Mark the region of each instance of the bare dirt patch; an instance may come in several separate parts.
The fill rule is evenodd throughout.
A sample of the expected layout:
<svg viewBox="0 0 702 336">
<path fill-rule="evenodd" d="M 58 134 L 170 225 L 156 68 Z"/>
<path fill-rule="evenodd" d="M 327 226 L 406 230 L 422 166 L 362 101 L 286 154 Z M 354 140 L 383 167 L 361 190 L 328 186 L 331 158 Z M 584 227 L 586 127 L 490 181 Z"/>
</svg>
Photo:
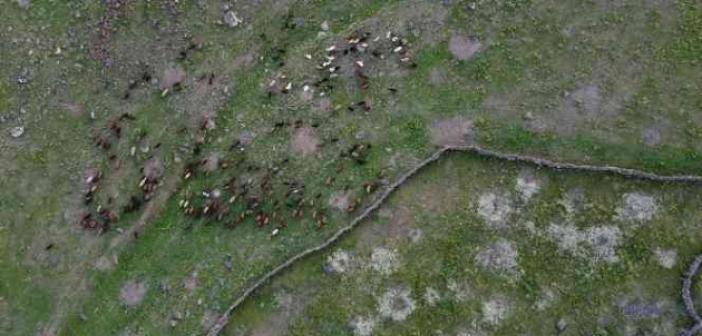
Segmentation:
<svg viewBox="0 0 702 336">
<path fill-rule="evenodd" d="M 466 281 L 458 281 L 454 279 L 450 279 L 447 283 L 447 288 L 452 294 L 454 299 L 459 302 L 463 302 L 471 298 L 473 294 L 472 286 Z"/>
<path fill-rule="evenodd" d="M 428 304 L 426 305 L 432 306 L 436 305 L 441 298 L 441 296 L 439 292 L 435 289 L 431 287 L 427 287 L 425 290 L 424 297 L 423 295 L 424 301 Z"/>
<path fill-rule="evenodd" d="M 450 118 L 438 119 L 433 122 L 431 129 L 431 137 L 433 145 L 442 146 L 457 146 L 470 144 L 473 140 L 473 123 L 471 120 L 460 117 L 452 117 Z"/>
<path fill-rule="evenodd" d="M 500 324 L 504 319 L 508 318 L 511 313 L 513 307 L 511 303 L 505 296 L 499 295 L 495 295 L 488 300 L 482 303 L 482 307 L 483 321 L 488 324 L 495 326 Z"/>
<path fill-rule="evenodd" d="M 650 147 L 655 147 L 661 144 L 662 140 L 662 136 L 660 130 L 654 127 L 649 127 L 651 128 L 646 128 L 642 131 L 641 136 L 642 142 L 646 145 Z"/>
<path fill-rule="evenodd" d="M 371 336 L 375 327 L 376 321 L 370 317 L 357 316 L 349 321 L 349 326 L 353 332 L 354 336 Z"/>
<path fill-rule="evenodd" d="M 163 72 L 159 86 L 161 90 L 169 90 L 173 89 L 177 85 L 179 85 L 185 81 L 186 77 L 186 73 L 184 69 L 180 66 L 173 66 L 166 68 Z"/>
<path fill-rule="evenodd" d="M 219 166 L 220 154 L 218 153 L 212 153 L 202 160 L 202 168 L 204 172 L 209 173 L 213 172 L 217 170 Z"/>
<path fill-rule="evenodd" d="M 299 292 L 291 292 L 287 290 L 280 290 L 274 294 L 276 307 L 275 311 L 271 314 L 249 334 L 253 336 L 280 336 L 288 334 L 288 328 L 291 322 L 303 313 L 306 302 L 305 298 L 308 290 L 304 288 Z"/>
<path fill-rule="evenodd" d="M 338 210 L 345 211 L 351 206 L 351 199 L 352 195 L 350 191 L 342 190 L 336 192 L 332 194 L 328 202 L 330 206 Z"/>
<path fill-rule="evenodd" d="M 449 41 L 449 50 L 453 57 L 459 60 L 465 61 L 470 59 L 474 57 L 477 52 L 482 49 L 482 43 L 477 37 L 463 34 L 459 34 L 455 33 L 451 37 Z"/>
<path fill-rule="evenodd" d="M 159 157 L 153 157 L 145 162 L 143 174 L 147 179 L 154 180 L 158 179 L 164 175 L 165 169 L 164 165 L 162 161 Z"/>
<path fill-rule="evenodd" d="M 397 253 L 394 251 L 384 247 L 378 247 L 373 250 L 370 259 L 370 265 L 371 269 L 379 273 L 384 275 L 388 275 L 396 271 L 400 266 L 400 259 Z"/>
<path fill-rule="evenodd" d="M 658 211 L 658 206 L 655 197 L 641 192 L 631 192 L 623 195 L 622 199 L 623 203 L 620 207 L 616 209 L 616 218 L 620 220 L 632 222 L 640 222 L 652 220 Z"/>
<path fill-rule="evenodd" d="M 183 280 L 183 287 L 190 293 L 191 293 L 197 288 L 198 284 L 198 273 L 197 271 L 193 271 L 192 273 Z"/>
<path fill-rule="evenodd" d="M 484 219 L 487 224 L 491 227 L 499 229 L 507 228 L 508 224 L 507 222 L 510 215 L 513 211 L 513 207 L 511 199 L 508 193 L 499 191 L 489 191 L 480 195 L 477 201 L 477 211 L 479 216 Z"/>
<path fill-rule="evenodd" d="M 560 250 L 566 251 L 575 256 L 580 257 L 584 257 L 588 256 L 595 262 L 617 263 L 619 260 L 616 250 L 622 239 L 622 233 L 618 227 L 606 225 L 588 228 L 581 230 L 571 224 L 551 224 L 548 229 L 548 233 L 555 242 Z"/>
<path fill-rule="evenodd" d="M 523 202 L 527 202 L 541 189 L 543 182 L 539 177 L 537 177 L 534 171 L 529 169 L 525 169 L 520 172 L 517 178 L 516 183 L 516 190 L 520 198 Z"/>
<path fill-rule="evenodd" d="M 324 268 L 328 273 L 345 273 L 351 271 L 353 264 L 353 260 L 351 255 L 349 252 L 342 250 L 336 250 L 335 252 L 328 256 L 327 261 Z"/>
<path fill-rule="evenodd" d="M 518 257 L 518 252 L 514 243 L 505 239 L 501 239 L 482 249 L 475 257 L 475 261 L 478 265 L 487 270 L 501 274 L 511 276 L 518 276 L 521 274 L 521 270 L 517 261 Z"/>
<path fill-rule="evenodd" d="M 402 287 L 396 287 L 390 289 L 383 294 L 378 301 L 378 313 L 384 318 L 388 318 L 397 322 L 403 321 L 415 310 L 416 306 L 415 302 L 411 297 L 411 292 L 408 288 Z"/>
<path fill-rule="evenodd" d="M 120 291 L 120 298 L 123 304 L 130 308 L 138 306 L 143 300 L 147 292 L 148 288 L 146 282 L 138 280 L 128 280 L 123 286 Z"/>
<path fill-rule="evenodd" d="M 313 128 L 304 126 L 294 130 L 291 141 L 291 148 L 293 152 L 304 157 L 313 154 L 318 150 L 319 142 Z"/>
</svg>

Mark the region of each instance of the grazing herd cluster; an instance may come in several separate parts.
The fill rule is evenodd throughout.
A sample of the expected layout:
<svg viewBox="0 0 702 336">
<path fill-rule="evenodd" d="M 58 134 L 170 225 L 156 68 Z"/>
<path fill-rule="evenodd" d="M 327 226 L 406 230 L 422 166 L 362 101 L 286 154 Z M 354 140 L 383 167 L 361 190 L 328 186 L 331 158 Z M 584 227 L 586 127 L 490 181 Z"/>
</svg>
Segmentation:
<svg viewBox="0 0 702 336">
<path fill-rule="evenodd" d="M 382 174 L 371 180 L 362 182 L 355 189 L 349 185 L 337 186 L 337 178 L 344 169 L 346 160 L 356 165 L 365 165 L 373 146 L 369 143 L 353 143 L 348 146 L 341 146 L 335 173 L 320 180 L 325 188 L 340 189 L 330 201 L 322 200 L 324 195 L 321 191 L 309 196 L 302 179 L 284 177 L 283 168 L 290 161 L 286 158 L 270 165 L 246 161 L 246 150 L 250 141 L 236 140 L 230 145 L 230 158 L 204 157 L 202 152 L 209 132 L 215 129 L 214 119 L 205 117 L 197 130 L 193 147 L 186 146 L 191 155 L 184 165 L 178 205 L 184 215 L 193 219 L 206 219 L 224 223 L 231 228 L 249 220 L 259 227 L 275 226 L 274 235 L 292 220 L 311 219 L 316 228 L 323 228 L 329 221 L 329 207 L 352 213 L 362 204 L 362 199 L 353 195 L 373 193 L 380 187 L 384 178 Z M 302 96 L 311 101 L 316 92 L 319 97 L 329 96 L 334 88 L 335 78 L 343 77 L 354 82 L 363 98 L 368 96 L 371 76 L 385 65 L 382 61 L 395 61 L 402 67 L 410 69 L 416 68 L 408 40 L 390 31 L 383 36 L 375 36 L 370 32 L 355 31 L 344 39 L 335 42 L 324 49 L 315 67 L 316 79 L 303 81 Z M 139 192 L 128 197 L 119 211 L 108 208 L 118 207 L 112 197 L 107 197 L 106 208 L 101 204 L 82 214 L 79 223 L 85 229 L 104 233 L 124 214 L 138 211 L 150 200 L 160 185 L 164 169 L 160 159 L 151 155 L 144 161 L 138 183 Z M 93 138 L 98 148 L 108 156 L 111 167 L 120 167 L 123 163 L 116 153 L 115 144 L 122 138 L 124 123 L 137 119 L 131 114 L 125 113 L 97 131 Z M 278 94 L 288 94 L 294 89 L 293 80 L 281 71 L 266 81 L 266 93 L 269 99 Z M 270 134 L 287 130 L 297 131 L 305 129 L 313 130 L 319 127 L 319 122 L 308 123 L 299 119 L 277 121 L 270 129 Z M 104 173 L 92 168 L 86 178 L 85 206 L 92 204 Z M 144 84 L 153 83 L 152 69 L 142 65 L 136 79 L 130 81 L 123 97 L 129 99 L 133 90 Z M 183 71 L 173 71 L 172 76 L 163 79 L 167 82 L 173 76 L 173 83 L 168 84 L 164 91 L 181 91 L 185 75 Z M 371 112 L 371 100 L 365 98 L 348 105 L 347 111 Z M 199 175 L 211 186 L 194 192 L 189 182 Z M 179 60 L 186 59 L 189 53 L 202 47 L 202 42 L 192 42 L 181 52 Z M 332 137 L 319 144 L 313 143 L 314 151 L 328 145 L 339 145 L 339 137 Z M 213 83 L 215 73 L 208 73 L 196 78 L 197 82 L 206 81 Z M 145 131 L 139 131 L 136 141 L 142 142 L 146 136 Z M 130 156 L 135 157 L 137 147 L 131 146 Z M 313 54 L 304 54 L 308 62 L 314 60 Z M 222 171 L 213 178 L 207 177 L 216 170 Z M 396 88 L 387 88 L 392 93 L 398 92 Z M 284 54 L 286 50 L 277 50 L 277 54 Z M 184 127 L 180 132 L 188 132 Z"/>
</svg>

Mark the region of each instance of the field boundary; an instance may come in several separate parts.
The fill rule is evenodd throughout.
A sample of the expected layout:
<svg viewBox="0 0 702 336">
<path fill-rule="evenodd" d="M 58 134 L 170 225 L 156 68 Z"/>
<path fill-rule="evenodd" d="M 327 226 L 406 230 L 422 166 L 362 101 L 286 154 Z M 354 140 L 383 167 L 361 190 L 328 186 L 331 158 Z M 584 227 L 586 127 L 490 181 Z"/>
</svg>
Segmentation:
<svg viewBox="0 0 702 336">
<path fill-rule="evenodd" d="M 322 243 L 302 251 L 294 255 L 268 272 L 244 290 L 219 318 L 206 334 L 210 336 L 217 336 L 228 322 L 232 312 L 256 291 L 273 278 L 296 262 L 310 255 L 325 249 L 339 240 L 342 236 L 351 231 L 362 221 L 368 217 L 386 201 L 390 195 L 404 184 L 421 170 L 441 158 L 445 153 L 454 152 L 470 153 L 483 157 L 507 161 L 530 164 L 555 170 L 568 170 L 588 172 L 609 173 L 627 178 L 667 183 L 673 183 L 702 184 L 702 176 L 694 175 L 661 175 L 640 170 L 610 166 L 602 166 L 559 162 L 536 157 L 516 154 L 503 153 L 483 148 L 476 145 L 468 145 L 464 146 L 447 146 L 441 148 L 400 176 L 397 180 L 386 187 L 384 191 L 347 225 L 343 227 Z M 692 280 L 702 265 L 702 256 L 698 256 L 690 269 L 684 282 L 683 291 L 683 298 L 688 314 L 695 321 L 695 325 L 690 329 L 684 332 L 684 335 L 690 335 L 702 329 L 702 321 L 695 310 L 690 293 Z"/>
</svg>

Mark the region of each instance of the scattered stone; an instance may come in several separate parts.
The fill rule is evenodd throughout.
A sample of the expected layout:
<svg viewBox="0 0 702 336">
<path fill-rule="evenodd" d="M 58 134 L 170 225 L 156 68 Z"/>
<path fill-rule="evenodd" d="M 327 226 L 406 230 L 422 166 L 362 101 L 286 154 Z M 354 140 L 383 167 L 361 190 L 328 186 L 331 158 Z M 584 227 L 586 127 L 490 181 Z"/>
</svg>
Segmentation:
<svg viewBox="0 0 702 336">
<path fill-rule="evenodd" d="M 482 48 L 482 44 L 478 38 L 473 36 L 469 36 L 457 34 L 453 34 L 449 41 L 449 51 L 456 59 L 461 60 L 468 60 L 474 57 L 474 55 Z"/>
<path fill-rule="evenodd" d="M 400 288 L 393 288 L 383 294 L 378 303 L 378 311 L 381 316 L 385 318 L 389 318 L 395 322 L 403 321 L 415 310 L 416 306 L 411 297 L 411 293 L 409 289 L 402 287 Z"/>
<path fill-rule="evenodd" d="M 473 140 L 473 123 L 471 120 L 460 117 L 452 117 L 435 120 L 432 125 L 431 134 L 432 143 L 437 146 L 458 146 L 471 144 Z"/>
<path fill-rule="evenodd" d="M 386 275 L 391 274 L 399 268 L 400 264 L 399 258 L 396 252 L 383 247 L 377 247 L 372 251 L 370 265 L 373 270 L 381 274 Z"/>
<path fill-rule="evenodd" d="M 663 314 L 663 310 L 660 306 L 658 302 L 637 302 L 635 303 L 626 304 L 621 307 L 621 313 L 626 316 L 630 318 L 637 319 L 645 319 L 658 318 Z"/>
<path fill-rule="evenodd" d="M 424 297 L 425 302 L 430 306 L 434 306 L 441 298 L 439 292 L 435 289 L 431 287 L 427 287 L 425 290 Z"/>
<path fill-rule="evenodd" d="M 516 181 L 516 190 L 518 194 L 523 202 L 527 202 L 541 189 L 542 181 L 537 177 L 533 171 L 525 169 L 521 171 Z"/>
<path fill-rule="evenodd" d="M 507 225 L 507 220 L 513 209 L 512 207 L 512 203 L 507 193 L 489 191 L 480 195 L 478 200 L 477 211 L 479 216 L 485 220 L 488 225 L 494 228 L 505 228 Z"/>
<path fill-rule="evenodd" d="M 625 221 L 634 221 L 639 222 L 652 220 L 658 210 L 658 206 L 656 200 L 653 196 L 639 192 L 631 192 L 623 195 L 623 205 L 616 209 L 617 219 Z"/>
<path fill-rule="evenodd" d="M 122 303 L 131 308 L 138 306 L 143 300 L 146 294 L 148 288 L 146 282 L 134 280 L 131 280 L 126 282 L 123 286 L 120 291 L 120 296 Z"/>
<path fill-rule="evenodd" d="M 351 255 L 347 251 L 341 250 L 337 250 L 327 258 L 327 262 L 324 269 L 331 273 L 345 273 L 351 270 L 352 264 L 352 259 Z"/>
<path fill-rule="evenodd" d="M 369 317 L 364 317 L 358 316 L 349 321 L 349 326 L 352 330 L 355 336 L 371 336 L 375 327 L 375 320 Z"/>
<path fill-rule="evenodd" d="M 505 239 L 501 239 L 485 248 L 476 255 L 475 262 L 480 266 L 485 269 L 507 275 L 513 276 L 517 276 L 521 274 L 521 270 L 517 261 L 518 253 L 516 248 L 513 243 Z"/>
<path fill-rule="evenodd" d="M 228 26 L 232 28 L 236 27 L 243 22 L 243 20 L 239 18 L 235 12 L 229 9 L 224 12 L 223 19 L 224 23 Z"/>
<path fill-rule="evenodd" d="M 10 135 L 14 138 L 18 138 L 23 135 L 25 130 L 23 126 L 17 126 L 10 129 Z"/>
<path fill-rule="evenodd" d="M 487 301 L 483 302 L 482 305 L 483 321 L 491 325 L 495 326 L 499 324 L 503 320 L 507 318 L 511 312 L 512 307 L 509 301 L 503 296 L 499 295 L 493 297 Z"/>
<path fill-rule="evenodd" d="M 658 263 L 661 267 L 668 269 L 672 269 L 675 265 L 677 261 L 677 251 L 673 249 L 667 249 L 657 248 L 655 251 L 655 256 Z"/>
</svg>

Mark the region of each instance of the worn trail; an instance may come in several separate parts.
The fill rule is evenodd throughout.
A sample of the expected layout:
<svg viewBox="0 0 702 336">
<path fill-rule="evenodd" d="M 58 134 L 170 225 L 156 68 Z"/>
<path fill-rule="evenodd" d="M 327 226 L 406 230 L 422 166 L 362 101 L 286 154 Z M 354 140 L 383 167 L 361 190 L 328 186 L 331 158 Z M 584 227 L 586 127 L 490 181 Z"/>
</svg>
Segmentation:
<svg viewBox="0 0 702 336">
<path fill-rule="evenodd" d="M 702 176 L 694 175 L 661 175 L 634 169 L 611 166 L 601 166 L 581 164 L 565 163 L 524 155 L 503 153 L 483 148 L 476 145 L 466 146 L 448 146 L 439 149 L 426 159 L 419 163 L 402 175 L 394 182 L 385 188 L 383 192 L 347 225 L 341 228 L 333 235 L 319 245 L 309 248 L 291 257 L 264 275 L 244 290 L 220 317 L 207 333 L 208 336 L 217 336 L 228 322 L 232 312 L 257 290 L 261 288 L 264 284 L 299 260 L 324 249 L 330 246 L 368 217 L 386 201 L 390 195 L 404 184 L 421 170 L 441 158 L 445 153 L 454 152 L 465 152 L 488 158 L 530 164 L 551 169 L 607 173 L 618 175 L 627 178 L 669 183 L 702 184 Z M 702 323 L 694 308 L 690 294 L 691 279 L 696 275 L 702 265 L 702 256 L 698 256 L 686 278 L 683 289 L 683 295 L 688 313 L 694 320 L 696 324 L 682 335 L 692 335 L 702 328 Z"/>
</svg>

